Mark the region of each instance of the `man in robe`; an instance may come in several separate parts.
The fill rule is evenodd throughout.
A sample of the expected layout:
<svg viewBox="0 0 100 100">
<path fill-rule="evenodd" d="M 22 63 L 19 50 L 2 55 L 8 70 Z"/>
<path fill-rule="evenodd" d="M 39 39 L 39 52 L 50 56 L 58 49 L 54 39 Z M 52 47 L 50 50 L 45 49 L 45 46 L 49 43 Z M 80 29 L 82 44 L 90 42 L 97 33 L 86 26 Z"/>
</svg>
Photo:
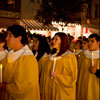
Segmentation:
<svg viewBox="0 0 100 100">
<path fill-rule="evenodd" d="M 6 38 L 8 47 L 12 49 L 5 58 L 1 61 L 0 62 L 3 66 L 3 79 L 1 84 L 0 82 L 0 90 L 2 93 L 2 97 L 1 95 L 0 100 L 40 100 L 39 88 L 38 77 L 38 65 L 36 59 L 33 55 L 32 51 L 30 50 L 26 44 L 27 44 L 27 38 L 25 29 L 22 26 L 18 25 L 14 25 L 9 27 L 8 26 L 7 32 L 7 36 Z"/>
<path fill-rule="evenodd" d="M 91 34 L 88 39 L 89 41 L 89 51 L 83 54 L 85 55 L 81 56 L 82 57 L 81 61 L 82 59 L 80 66 L 79 64 L 80 68 L 80 72 L 79 77 L 78 87 L 77 100 L 100 100 L 100 81 L 99 83 L 100 79 L 96 76 L 97 69 L 98 71 L 100 68 L 100 56 L 99 58 L 100 53 L 99 50 L 100 52 L 99 45 L 99 36 L 96 34 Z"/>
</svg>

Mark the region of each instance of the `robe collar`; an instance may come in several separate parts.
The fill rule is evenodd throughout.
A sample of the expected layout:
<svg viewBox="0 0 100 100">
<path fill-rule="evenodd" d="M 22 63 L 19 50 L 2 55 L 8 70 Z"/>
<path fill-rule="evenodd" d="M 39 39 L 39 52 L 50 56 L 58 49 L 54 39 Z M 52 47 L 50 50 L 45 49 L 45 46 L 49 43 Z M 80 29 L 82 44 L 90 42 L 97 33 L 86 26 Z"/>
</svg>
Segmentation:
<svg viewBox="0 0 100 100">
<path fill-rule="evenodd" d="M 83 51 L 82 49 L 78 49 L 80 50 L 76 50 L 75 49 L 74 54 L 77 55 Z"/>
<path fill-rule="evenodd" d="M 85 50 L 84 53 L 87 58 L 94 58 L 92 59 L 100 58 L 100 49 L 93 51 Z"/>
<path fill-rule="evenodd" d="M 52 60 L 54 60 L 56 57 L 56 60 L 58 60 L 65 56 L 69 54 L 74 54 L 72 52 L 68 50 L 69 51 L 67 51 L 60 56 L 57 56 L 58 53 L 56 53 L 52 55 L 50 55 L 49 59 Z"/>
<path fill-rule="evenodd" d="M 9 63 L 16 61 L 17 59 L 24 55 L 33 55 L 32 51 L 29 49 L 27 45 L 24 46 L 24 47 L 19 50 L 15 52 L 14 51 L 14 50 L 9 51 L 7 59 Z"/>
</svg>

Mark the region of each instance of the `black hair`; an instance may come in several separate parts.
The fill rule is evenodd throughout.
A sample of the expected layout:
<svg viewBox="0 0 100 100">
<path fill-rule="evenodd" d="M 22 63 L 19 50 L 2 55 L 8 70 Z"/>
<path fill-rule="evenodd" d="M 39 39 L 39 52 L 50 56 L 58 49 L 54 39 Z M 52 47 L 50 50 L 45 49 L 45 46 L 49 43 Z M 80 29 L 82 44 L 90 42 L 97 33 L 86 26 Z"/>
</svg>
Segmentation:
<svg viewBox="0 0 100 100">
<path fill-rule="evenodd" d="M 27 44 L 28 42 L 26 31 L 22 26 L 18 25 L 11 25 L 13 26 L 9 26 L 7 29 L 7 31 L 13 32 L 11 33 L 16 37 L 21 36 L 22 37 L 21 42 L 23 45 Z"/>
<path fill-rule="evenodd" d="M 100 41 L 99 37 L 100 39 L 100 36 L 98 34 L 94 33 L 92 34 L 87 38 L 95 38 L 95 39 L 97 42 Z"/>
<path fill-rule="evenodd" d="M 83 38 L 83 42 L 84 41 L 88 42 L 88 39 L 87 38 Z"/>
<path fill-rule="evenodd" d="M 76 43 L 78 42 L 80 45 L 80 49 L 82 49 L 82 41 L 81 40 L 77 40 Z"/>
<path fill-rule="evenodd" d="M 38 61 L 45 53 L 49 54 L 50 52 L 50 47 L 45 36 L 37 35 L 35 35 L 34 38 L 37 38 L 39 41 L 38 54 L 36 58 L 37 58 Z M 33 51 L 34 53 L 34 50 Z"/>
</svg>

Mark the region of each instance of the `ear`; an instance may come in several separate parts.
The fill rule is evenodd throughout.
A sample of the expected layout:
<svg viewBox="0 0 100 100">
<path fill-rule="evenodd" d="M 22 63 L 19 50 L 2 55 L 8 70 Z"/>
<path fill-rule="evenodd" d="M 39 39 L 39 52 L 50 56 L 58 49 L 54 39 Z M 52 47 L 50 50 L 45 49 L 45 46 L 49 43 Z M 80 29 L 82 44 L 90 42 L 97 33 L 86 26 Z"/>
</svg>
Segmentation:
<svg viewBox="0 0 100 100">
<path fill-rule="evenodd" d="M 21 41 L 22 37 L 20 36 L 18 36 L 18 40 Z"/>
</svg>

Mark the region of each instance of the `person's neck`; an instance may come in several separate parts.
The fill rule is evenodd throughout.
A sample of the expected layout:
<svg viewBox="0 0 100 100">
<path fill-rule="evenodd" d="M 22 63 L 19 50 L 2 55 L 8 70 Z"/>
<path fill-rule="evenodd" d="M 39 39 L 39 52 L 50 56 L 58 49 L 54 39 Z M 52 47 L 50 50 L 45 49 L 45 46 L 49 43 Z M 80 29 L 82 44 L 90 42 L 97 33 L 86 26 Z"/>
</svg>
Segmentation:
<svg viewBox="0 0 100 100">
<path fill-rule="evenodd" d="M 93 50 L 89 50 L 92 51 L 96 51 L 100 48 L 97 48 Z"/>
<path fill-rule="evenodd" d="M 0 51 L 4 51 L 4 50 L 3 46 L 1 49 L 0 47 Z"/>
<path fill-rule="evenodd" d="M 60 48 L 56 48 L 57 50 L 58 53 L 60 50 Z"/>
<path fill-rule="evenodd" d="M 25 46 L 22 44 L 18 44 L 20 45 L 16 45 L 16 47 L 14 49 L 15 52 L 19 50 Z"/>
<path fill-rule="evenodd" d="M 87 48 L 86 48 L 82 50 L 84 50 L 85 51 L 89 49 Z"/>
</svg>

